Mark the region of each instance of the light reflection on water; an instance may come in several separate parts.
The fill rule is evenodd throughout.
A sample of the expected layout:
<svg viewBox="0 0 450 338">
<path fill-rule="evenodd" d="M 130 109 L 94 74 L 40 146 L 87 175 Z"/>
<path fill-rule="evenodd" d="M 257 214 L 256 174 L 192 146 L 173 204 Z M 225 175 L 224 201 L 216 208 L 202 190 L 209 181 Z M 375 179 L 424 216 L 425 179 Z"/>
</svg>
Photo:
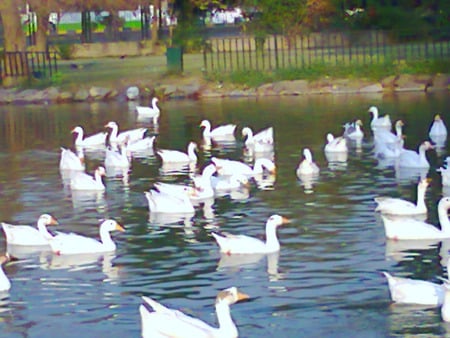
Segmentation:
<svg viewBox="0 0 450 338">
<path fill-rule="evenodd" d="M 12 223 L 32 224 L 42 212 L 53 213 L 60 223 L 58 230 L 98 236 L 98 219 L 112 217 L 125 224 L 126 233 L 113 235 L 119 247 L 116 254 L 63 258 L 46 251 L 26 251 L 8 248 L 21 259 L 4 267 L 14 286 L 0 301 L 0 331 L 3 337 L 45 337 L 57 332 L 59 337 L 137 337 L 140 331 L 138 307 L 141 295 L 148 295 L 216 325 L 213 302 L 218 290 L 235 285 L 253 297 L 250 301 L 233 306 L 232 313 L 242 337 L 272 336 L 295 337 L 301 336 L 346 337 L 353 335 L 368 337 L 416 335 L 437 336 L 447 335 L 448 325 L 441 322 L 439 310 L 391 305 L 386 282 L 380 271 L 438 282 L 438 277 L 447 275 L 445 267 L 450 242 L 425 243 L 421 242 L 405 243 L 385 241 L 382 221 L 374 212 L 373 198 L 381 194 L 415 199 L 416 176 L 400 176 L 391 166 L 380 163 L 371 156 L 370 117 L 366 111 L 370 105 L 377 105 L 394 120 L 401 119 L 405 122 L 406 147 L 414 148 L 427 137 L 428 127 L 435 113 L 444 115 L 450 102 L 445 92 L 440 95 L 406 94 L 399 96 L 336 96 L 163 102 L 160 124 L 156 128 L 147 121 L 138 121 L 126 103 L 103 103 L 51 106 L 0 107 L 0 185 L 1 189 L 0 220 Z M 199 144 L 199 167 L 203 168 L 212 156 L 250 161 L 252 154 L 243 153 L 242 127 L 249 126 L 256 131 L 273 125 L 275 131 L 275 147 L 273 156 L 277 165 L 276 181 L 271 176 L 253 184 L 247 193 L 219 197 L 212 203 L 199 204 L 193 217 L 178 215 L 171 217 L 150 214 L 144 194 L 156 181 L 189 183 L 187 170 L 174 174 L 161 171 L 160 159 L 151 151 L 134 159 L 127 180 L 117 177 L 106 179 L 106 192 L 102 194 L 76 194 L 66 187 L 58 169 L 60 147 L 72 147 L 71 128 L 82 124 L 88 134 L 100 131 L 105 122 L 116 120 L 121 130 L 148 125 L 152 134 L 157 134 L 155 148 L 186 150 L 187 142 L 194 141 Z M 222 256 L 209 233 L 212 229 L 263 237 L 265 220 L 275 212 L 291 218 L 290 224 L 277 230 L 283 247 L 278 255 Z M 326 133 L 340 134 L 344 123 L 358 118 L 363 121 L 366 137 L 360 149 L 351 148 L 346 163 L 329 164 L 323 152 Z M 434 171 L 448 154 L 448 141 L 439 151 L 428 154 L 432 167 L 428 174 L 433 180 L 426 197 L 430 222 L 437 224 L 436 204 L 442 192 L 439 174 Z M 204 118 L 212 121 L 213 126 L 231 122 L 237 124 L 236 141 L 223 144 L 203 142 L 199 124 Z M 310 148 L 321 169 L 320 177 L 311 182 L 300 182 L 294 173 L 304 147 Z M 103 161 L 102 154 L 85 152 L 87 167 L 90 173 Z M 3 236 L 0 245 L 6 250 Z"/>
</svg>

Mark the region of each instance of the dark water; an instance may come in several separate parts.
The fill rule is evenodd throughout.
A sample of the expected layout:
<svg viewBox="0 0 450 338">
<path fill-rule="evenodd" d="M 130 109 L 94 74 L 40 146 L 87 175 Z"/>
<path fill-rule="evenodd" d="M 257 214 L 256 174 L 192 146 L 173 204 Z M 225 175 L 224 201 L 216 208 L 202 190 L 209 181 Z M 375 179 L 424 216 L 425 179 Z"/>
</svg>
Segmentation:
<svg viewBox="0 0 450 338">
<path fill-rule="evenodd" d="M 238 125 L 237 142 L 226 147 L 199 151 L 199 166 L 203 167 L 211 156 L 244 159 L 240 131 L 246 125 L 258 130 L 271 125 L 275 130 L 276 183 L 261 189 L 253 182 L 248 199 L 216 198 L 211 206 L 199 206 L 193 218 L 167 224 L 169 219 L 152 219 L 144 194 L 156 181 L 188 182 L 188 175 L 161 175 L 159 158 L 151 155 L 134 159 L 128 180 L 106 178 L 106 193 L 83 199 L 73 195 L 63 184 L 58 167 L 60 148 L 72 146 L 71 128 L 81 124 L 89 134 L 102 130 L 105 123 L 114 119 L 123 130 L 143 125 L 156 132 L 146 121 L 137 121 L 132 105 L 124 103 L 102 103 L 47 106 L 0 107 L 0 221 L 32 225 L 41 213 L 50 213 L 58 218 L 61 231 L 73 231 L 96 237 L 98 218 L 115 218 L 125 225 L 127 232 L 113 235 L 119 250 L 113 255 L 62 257 L 43 251 L 15 253 L 22 259 L 6 266 L 5 270 L 12 282 L 12 288 L 0 303 L 0 337 L 138 337 L 140 333 L 139 303 L 141 295 L 148 295 L 216 326 L 214 299 L 218 290 L 234 285 L 251 295 L 251 300 L 231 307 L 241 337 L 379 337 L 412 335 L 445 336 L 450 327 L 442 322 L 438 310 L 391 305 L 386 281 L 380 271 L 438 282 L 438 276 L 447 276 L 445 265 L 448 243 L 440 242 L 420 248 L 403 247 L 386 241 L 381 220 L 374 213 L 373 197 L 383 194 L 415 200 L 417 177 L 400 177 L 392 167 L 380 165 L 371 153 L 370 115 L 366 112 L 370 105 L 377 105 L 382 113 L 390 113 L 392 120 L 403 119 L 406 148 L 414 148 L 427 137 L 428 128 L 435 113 L 441 113 L 449 126 L 449 96 L 447 92 L 433 95 L 405 94 L 398 96 L 327 96 L 163 102 L 156 147 L 183 150 L 191 139 L 201 144 L 200 120 L 207 118 L 215 125 L 232 122 Z M 262 236 L 266 219 L 275 212 L 290 218 L 291 224 L 278 230 L 282 247 L 279 255 L 251 256 L 246 260 L 221 257 L 216 244 L 208 233 L 219 228 L 228 232 Z M 341 134 L 343 123 L 357 118 L 363 120 L 366 137 L 359 151 L 351 149 L 346 167 L 328 167 L 323 151 L 326 132 Z M 434 171 L 448 154 L 448 140 L 445 149 L 427 154 L 431 164 L 429 175 L 433 180 L 427 194 L 430 222 L 437 223 L 436 204 L 442 192 L 440 176 Z M 303 147 L 309 147 L 321 168 L 320 178 L 310 187 L 304 186 L 294 175 Z M 101 156 L 87 153 L 86 160 L 89 173 L 102 161 Z M 0 239 L 1 252 L 7 250 L 3 235 Z"/>
</svg>

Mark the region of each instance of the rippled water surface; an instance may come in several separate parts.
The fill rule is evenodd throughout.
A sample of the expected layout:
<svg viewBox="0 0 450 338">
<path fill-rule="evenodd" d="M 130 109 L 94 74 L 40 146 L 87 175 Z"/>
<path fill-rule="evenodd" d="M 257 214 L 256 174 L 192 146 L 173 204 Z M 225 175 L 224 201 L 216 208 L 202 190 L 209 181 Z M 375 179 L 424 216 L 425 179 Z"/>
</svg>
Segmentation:
<svg viewBox="0 0 450 338">
<path fill-rule="evenodd" d="M 99 218 L 115 218 L 125 225 L 126 232 L 113 234 L 118 247 L 116 253 L 108 255 L 56 256 L 45 250 L 16 250 L 12 252 L 20 260 L 7 264 L 4 268 L 12 283 L 10 292 L 3 295 L 0 304 L 0 337 L 138 337 L 140 333 L 139 303 L 144 294 L 217 326 L 213 303 L 218 290 L 235 285 L 251 296 L 251 300 L 232 306 L 232 314 L 242 337 L 377 337 L 412 335 L 445 336 L 450 327 L 441 321 L 439 309 L 391 305 L 386 281 L 379 271 L 438 282 L 440 276 L 448 276 L 445 266 L 449 242 L 407 244 L 386 241 L 381 220 L 374 212 L 373 198 L 381 194 L 415 199 L 417 177 L 396 172 L 392 166 L 379 163 L 371 154 L 372 140 L 368 107 L 376 104 L 382 113 L 389 113 L 393 120 L 402 119 L 405 123 L 405 147 L 414 148 L 428 137 L 428 128 L 435 113 L 441 113 L 448 125 L 450 100 L 447 92 L 430 95 L 404 93 L 399 96 L 328 96 L 161 102 L 162 116 L 157 130 L 147 121 L 137 119 L 132 106 L 126 103 L 101 103 L 48 106 L 0 106 L 0 221 L 32 225 L 41 213 L 52 213 L 59 220 L 58 230 L 97 236 Z M 109 120 L 117 121 L 121 130 L 144 126 L 157 136 L 155 148 L 183 150 L 192 139 L 199 144 L 199 168 L 203 168 L 213 156 L 251 161 L 243 152 L 242 128 L 250 125 L 255 131 L 272 125 L 275 130 L 276 181 L 271 184 L 252 183 L 249 193 L 218 197 L 213 202 L 198 206 L 193 218 L 175 219 L 150 215 L 144 193 L 157 181 L 189 183 L 189 176 L 184 173 L 168 174 L 161 170 L 161 160 L 151 152 L 134 158 L 128 178 L 106 178 L 106 194 L 76 195 L 64 186 L 58 167 L 60 147 L 72 147 L 71 128 L 81 124 L 88 134 L 103 130 Z M 275 213 L 287 216 L 292 222 L 278 230 L 281 246 L 280 254 L 242 257 L 222 256 L 209 232 L 217 230 L 263 237 L 266 218 Z M 329 166 L 323 152 L 326 133 L 340 134 L 344 123 L 358 118 L 363 121 L 366 136 L 360 149 L 351 148 L 346 165 Z M 233 122 L 238 125 L 235 143 L 220 146 L 203 147 L 199 122 L 206 117 L 215 125 Z M 429 175 L 433 180 L 427 194 L 430 222 L 437 223 L 436 204 L 442 192 L 440 176 L 435 170 L 448 154 L 448 140 L 444 147 L 427 154 L 431 164 Z M 311 185 L 298 180 L 295 172 L 303 147 L 309 147 L 321 168 L 320 178 Z M 90 173 L 102 161 L 103 153 L 85 153 L 87 169 Z M 4 236 L 0 236 L 1 251 L 7 251 Z"/>
</svg>

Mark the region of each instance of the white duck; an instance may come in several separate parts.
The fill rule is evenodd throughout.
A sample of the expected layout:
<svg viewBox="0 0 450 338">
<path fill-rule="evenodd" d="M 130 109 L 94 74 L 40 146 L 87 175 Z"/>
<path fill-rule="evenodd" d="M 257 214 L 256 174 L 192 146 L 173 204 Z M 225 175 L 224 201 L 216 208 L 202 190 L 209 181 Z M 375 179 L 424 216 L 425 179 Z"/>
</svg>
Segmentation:
<svg viewBox="0 0 450 338">
<path fill-rule="evenodd" d="M 61 152 L 59 166 L 60 170 L 80 171 L 84 171 L 85 169 L 84 156 L 82 149 L 81 148 L 77 155 L 72 151 L 70 149 L 66 149 L 61 147 Z"/>
<path fill-rule="evenodd" d="M 446 187 L 450 186 L 450 157 L 447 157 L 444 166 L 437 169 L 437 171 L 441 173 L 441 178 L 442 184 L 445 188 Z"/>
<path fill-rule="evenodd" d="M 139 140 L 143 138 L 145 133 L 147 130 L 147 128 L 138 128 L 126 131 L 124 131 L 120 133 L 118 131 L 118 124 L 113 121 L 109 121 L 105 126 L 105 128 L 110 128 L 111 130 L 109 141 L 112 144 L 117 144 L 117 143 L 121 144 L 127 141 L 131 143 L 135 141 Z"/>
<path fill-rule="evenodd" d="M 364 138 L 364 133 L 361 128 L 363 124 L 361 120 L 356 120 L 355 122 L 351 123 L 346 123 L 344 126 L 344 131 L 343 136 L 351 140 L 356 141 L 360 141 Z"/>
<path fill-rule="evenodd" d="M 197 148 L 197 144 L 194 142 L 190 142 L 187 147 L 187 153 L 181 152 L 183 151 L 161 149 L 156 152 L 160 156 L 163 163 L 181 163 L 190 164 L 188 163 L 195 164 L 197 161 L 197 156 L 195 152 Z"/>
<path fill-rule="evenodd" d="M 428 141 L 424 141 L 419 147 L 417 152 L 412 150 L 404 149 L 400 154 L 398 164 L 399 168 L 421 168 L 426 169 L 430 167 L 430 165 L 426 157 L 426 151 L 430 149 L 434 149 L 434 146 Z"/>
<path fill-rule="evenodd" d="M 367 112 L 372 113 L 373 117 L 371 122 L 371 126 L 372 130 L 374 130 L 378 128 L 382 128 L 386 129 L 391 130 L 392 126 L 392 123 L 390 118 L 389 115 L 387 115 L 380 117 L 379 114 L 378 108 L 375 106 L 371 106 Z"/>
<path fill-rule="evenodd" d="M 384 225 L 386 237 L 390 239 L 403 240 L 416 240 L 441 239 L 450 238 L 450 222 L 447 213 L 450 206 L 450 197 L 442 197 L 438 204 L 438 216 L 441 229 L 431 224 L 411 218 L 401 217 L 403 218 L 392 218 L 387 216 L 381 215 Z"/>
<path fill-rule="evenodd" d="M 276 173 L 276 168 L 275 164 L 272 160 L 265 158 L 258 158 L 255 162 L 252 169 L 248 164 L 238 161 L 226 159 L 220 159 L 212 156 L 211 160 L 215 165 L 217 169 L 218 174 L 225 176 L 242 175 L 250 177 L 257 175 L 263 174 L 265 170 L 272 174 Z"/>
<path fill-rule="evenodd" d="M 398 120 L 395 124 L 395 134 L 386 129 L 376 129 L 374 132 L 374 143 L 392 144 L 396 144 L 401 140 L 403 139 L 403 133 L 402 128 L 404 124 L 402 120 Z"/>
<path fill-rule="evenodd" d="M 429 133 L 429 137 L 432 138 L 446 137 L 447 135 L 447 129 L 444 122 L 439 114 L 435 114 L 434 120 L 430 128 Z"/>
<path fill-rule="evenodd" d="M 102 176 L 105 176 L 106 172 L 104 167 L 100 166 L 94 171 L 94 177 L 84 172 L 78 172 L 71 178 L 70 183 L 70 188 L 73 190 L 100 191 L 105 191 L 105 186 L 102 180 Z"/>
<path fill-rule="evenodd" d="M 441 309 L 441 316 L 444 322 L 450 322 L 450 282 L 449 280 L 445 280 L 443 285 L 444 291 L 444 298 L 443 303 Z"/>
<path fill-rule="evenodd" d="M 88 136 L 84 137 L 84 130 L 81 126 L 77 126 L 71 130 L 71 132 L 77 135 L 75 141 L 75 146 L 80 147 L 98 147 L 103 146 L 106 144 L 107 134 L 106 132 L 101 132 Z"/>
<path fill-rule="evenodd" d="M 11 283 L 4 271 L 3 269 L 3 265 L 11 260 L 9 254 L 5 254 L 0 256 L 0 292 L 5 292 L 11 289 Z"/>
<path fill-rule="evenodd" d="M 285 224 L 289 222 L 288 218 L 278 215 L 273 215 L 266 221 L 266 243 L 256 238 L 250 237 L 245 235 L 217 234 L 213 232 L 212 234 L 220 248 L 220 251 L 227 254 L 245 254 L 268 253 L 275 252 L 280 250 L 280 245 L 276 234 L 276 230 L 278 226 Z"/>
<path fill-rule="evenodd" d="M 296 173 L 298 177 L 302 176 L 313 175 L 318 175 L 320 171 L 320 169 L 316 163 L 313 160 L 311 151 L 307 148 L 306 147 L 303 151 L 303 153 L 304 159 L 300 162 L 297 168 Z"/>
<path fill-rule="evenodd" d="M 395 277 L 386 272 L 382 272 L 387 279 L 391 298 L 393 302 L 404 304 L 414 304 L 436 306 L 442 305 L 444 301 L 444 294 L 445 292 L 444 285 L 438 284 L 432 282 L 401 277 Z"/>
<path fill-rule="evenodd" d="M 117 221 L 110 219 L 103 221 L 100 225 L 99 231 L 100 235 L 100 241 L 92 238 L 73 233 L 62 233 L 58 232 L 49 242 L 50 245 L 53 252 L 59 255 L 84 254 L 93 253 L 111 252 L 116 250 L 116 245 L 111 238 L 110 232 L 115 230 L 123 232 L 126 231 Z"/>
<path fill-rule="evenodd" d="M 141 106 L 136 106 L 136 110 L 139 117 L 141 117 L 152 118 L 153 122 L 153 124 L 158 124 L 158 120 L 160 115 L 160 110 L 158 106 L 157 105 L 158 99 L 159 98 L 155 97 L 152 99 L 152 103 L 151 107 Z"/>
<path fill-rule="evenodd" d="M 156 138 L 156 136 L 148 136 L 141 139 L 128 144 L 126 149 L 132 153 L 135 152 L 140 152 L 148 150 L 153 149 L 154 142 Z"/>
<path fill-rule="evenodd" d="M 232 287 L 219 292 L 216 298 L 215 306 L 219 327 L 215 328 L 196 318 L 189 316 L 178 310 L 170 309 L 150 298 L 143 296 L 143 304 L 140 305 L 139 309 L 141 320 L 141 334 L 143 338 L 171 337 L 174 338 L 236 338 L 238 337 L 238 330 L 230 314 L 230 305 L 242 300 L 248 299 L 249 296 L 238 291 L 237 287 Z"/>
<path fill-rule="evenodd" d="M 273 145 L 274 143 L 273 131 L 273 127 L 270 127 L 263 130 L 255 134 L 254 135 L 252 129 L 248 127 L 244 127 L 241 132 L 243 137 L 246 137 L 245 141 L 245 145 L 248 146 L 255 145 L 256 143 L 268 145 Z"/>
<path fill-rule="evenodd" d="M 214 190 L 219 193 L 222 192 L 228 192 L 234 190 L 238 190 L 244 188 L 249 188 L 250 183 L 249 182 L 248 177 L 244 175 L 236 174 L 237 175 L 225 176 L 218 176 L 220 177 L 212 176 L 211 179 L 212 185 Z"/>
<path fill-rule="evenodd" d="M 151 190 L 148 192 L 144 192 L 148 202 L 149 211 L 152 213 L 163 213 L 186 214 L 190 214 L 195 212 L 194 207 L 187 193 L 176 195 L 165 192 L 161 192 L 156 190 Z"/>
<path fill-rule="evenodd" d="M 127 169 L 131 166 L 130 159 L 129 160 L 128 153 L 127 142 L 125 142 L 120 146 L 120 150 L 118 151 L 110 147 L 107 148 L 105 154 L 104 164 L 106 169 L 112 168 L 116 168 Z"/>
<path fill-rule="evenodd" d="M 384 214 L 391 215 L 406 216 L 421 215 L 427 213 L 427 207 L 425 203 L 425 193 L 428 186 L 432 179 L 425 178 L 425 179 L 420 180 L 417 186 L 417 202 L 415 203 L 398 198 L 386 197 L 376 197 L 374 201 L 378 204 L 374 211 L 378 211 Z"/>
<path fill-rule="evenodd" d="M 46 246 L 50 244 L 48 242 L 51 237 L 52 239 L 52 234 L 47 230 L 46 225 L 57 225 L 58 223 L 56 219 L 52 216 L 48 214 L 42 214 L 39 218 L 37 222 L 37 228 L 32 227 L 27 225 L 14 225 L 2 222 L 2 227 L 5 234 L 7 244 L 10 245 L 33 246 Z"/>
<path fill-rule="evenodd" d="M 344 137 L 337 137 L 335 138 L 333 134 L 329 133 L 328 133 L 326 137 L 327 139 L 327 143 L 325 146 L 324 151 L 327 152 L 333 152 L 344 153 L 348 152 L 347 141 Z"/>
<path fill-rule="evenodd" d="M 203 133 L 203 138 L 221 139 L 225 139 L 234 138 L 234 134 L 236 127 L 236 125 L 232 124 L 222 125 L 217 127 L 213 129 L 211 129 L 211 123 L 207 120 L 202 120 L 200 124 L 200 128 L 204 128 Z"/>
</svg>

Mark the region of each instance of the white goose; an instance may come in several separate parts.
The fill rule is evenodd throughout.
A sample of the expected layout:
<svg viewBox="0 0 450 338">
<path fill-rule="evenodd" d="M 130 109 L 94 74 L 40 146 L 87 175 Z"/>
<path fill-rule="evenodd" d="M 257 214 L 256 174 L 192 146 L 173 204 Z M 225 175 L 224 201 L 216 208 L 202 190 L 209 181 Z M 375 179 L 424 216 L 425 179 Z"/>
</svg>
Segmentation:
<svg viewBox="0 0 450 338">
<path fill-rule="evenodd" d="M 432 282 L 401 277 L 395 277 L 386 272 L 382 272 L 387 279 L 391 298 L 393 302 L 404 304 L 414 304 L 436 306 L 442 305 L 444 301 L 444 294 L 445 292 L 444 285 L 438 284 Z"/>
<path fill-rule="evenodd" d="M 443 303 L 441 309 L 441 316 L 444 322 L 450 322 L 450 282 L 449 280 L 445 280 L 443 285 L 444 291 L 444 298 Z"/>
<path fill-rule="evenodd" d="M 149 211 L 152 213 L 187 214 L 193 214 L 195 211 L 194 207 L 187 193 L 176 195 L 165 192 L 161 192 L 156 190 L 151 190 L 148 192 L 144 192 L 148 202 Z"/>
<path fill-rule="evenodd" d="M 5 292 L 11 289 L 11 283 L 4 271 L 3 269 L 3 265 L 11 260 L 9 254 L 5 254 L 0 256 L 0 292 Z"/>
<path fill-rule="evenodd" d="M 59 166 L 60 170 L 80 171 L 84 171 L 85 169 L 84 156 L 82 149 L 81 148 L 77 155 L 69 149 L 61 148 L 61 152 Z"/>
<path fill-rule="evenodd" d="M 371 126 L 372 130 L 374 130 L 378 128 L 382 128 L 386 129 L 391 130 L 392 126 L 392 123 L 390 118 L 389 115 L 387 115 L 380 117 L 379 114 L 378 108 L 375 106 L 371 106 L 367 112 L 372 113 L 373 117 L 371 122 Z"/>
<path fill-rule="evenodd" d="M 50 245 L 53 252 L 59 255 L 84 254 L 93 253 L 111 252 L 116 250 L 116 245 L 111 238 L 110 232 L 115 230 L 123 232 L 126 230 L 116 221 L 111 219 L 103 221 L 100 225 L 99 231 L 100 235 L 100 242 L 98 240 L 73 233 L 62 233 L 58 232 L 49 242 Z"/>
<path fill-rule="evenodd" d="M 153 122 L 153 124 L 158 124 L 158 120 L 160 115 L 160 110 L 158 106 L 157 105 L 158 99 L 159 98 L 155 97 L 152 99 L 152 103 L 151 107 L 141 106 L 136 106 L 136 110 L 139 117 L 141 117 L 152 118 Z"/>
<path fill-rule="evenodd" d="M 154 142 L 156 138 L 156 136 L 148 136 L 127 145 L 127 150 L 131 152 L 132 153 L 145 151 L 154 149 L 153 148 Z"/>
<path fill-rule="evenodd" d="M 426 151 L 430 149 L 434 149 L 434 146 L 428 141 L 424 141 L 419 147 L 417 152 L 413 150 L 405 149 L 400 153 L 398 164 L 399 168 L 421 168 L 426 169 L 430 167 L 430 165 L 426 157 Z"/>
<path fill-rule="evenodd" d="M 7 245 L 34 246 L 46 246 L 50 244 L 48 242 L 51 237 L 52 239 L 52 234 L 47 230 L 46 225 L 57 225 L 58 223 L 56 219 L 52 216 L 48 214 L 42 214 L 39 218 L 37 222 L 37 228 L 32 227 L 27 225 L 14 225 L 2 222 L 2 227 L 5 234 Z"/>
<path fill-rule="evenodd" d="M 225 176 L 242 175 L 250 177 L 264 173 L 265 170 L 272 174 L 276 173 L 276 168 L 275 164 L 272 160 L 265 158 L 258 158 L 255 162 L 252 169 L 248 164 L 238 161 L 226 159 L 220 159 L 212 156 L 211 160 L 215 165 L 217 169 L 218 174 Z"/>
<path fill-rule="evenodd" d="M 213 129 L 211 129 L 211 123 L 207 120 L 203 120 L 200 124 L 200 128 L 204 128 L 203 133 L 203 138 L 222 139 L 227 139 L 234 138 L 234 134 L 236 127 L 236 125 L 232 124 L 230 124 L 219 126 Z"/>
<path fill-rule="evenodd" d="M 450 222 L 447 213 L 450 206 L 450 197 L 442 197 L 438 204 L 438 216 L 441 229 L 431 224 L 411 218 L 401 217 L 403 218 L 392 218 L 387 216 L 381 215 L 384 225 L 386 237 L 390 239 L 403 240 L 416 240 L 439 239 L 443 239 L 450 238 Z"/>
<path fill-rule="evenodd" d="M 161 149 L 156 152 L 161 158 L 163 163 L 177 163 L 190 164 L 188 163 L 195 164 L 197 161 L 197 156 L 195 152 L 197 148 L 197 144 L 194 142 L 189 142 L 187 149 L 187 154 L 181 151 L 175 150 L 169 150 Z"/>
<path fill-rule="evenodd" d="M 116 122 L 112 121 L 109 121 L 105 126 L 105 128 L 110 128 L 111 130 L 109 141 L 109 142 L 113 144 L 117 144 L 117 143 L 121 144 L 127 141 L 131 143 L 135 141 L 139 140 L 143 138 L 145 133 L 147 130 L 147 128 L 138 128 L 118 133 L 118 126 Z"/>
<path fill-rule="evenodd" d="M 131 166 L 130 160 L 128 156 L 128 153 L 127 142 L 125 142 L 120 146 L 120 150 L 118 151 L 110 147 L 106 148 L 104 163 L 106 170 L 110 168 L 116 168 L 127 169 Z"/>
<path fill-rule="evenodd" d="M 104 167 L 100 166 L 94 171 L 94 177 L 84 172 L 78 172 L 71 178 L 70 183 L 70 188 L 73 190 L 99 191 L 105 191 L 105 186 L 102 180 L 102 176 L 105 176 L 106 172 Z"/>
<path fill-rule="evenodd" d="M 243 137 L 246 137 L 245 144 L 247 146 L 253 145 L 257 143 L 261 144 L 272 145 L 274 144 L 273 130 L 273 126 L 262 130 L 254 135 L 252 129 L 248 127 L 244 127 L 241 132 Z"/>
<path fill-rule="evenodd" d="M 378 204 L 374 211 L 378 211 L 383 214 L 392 215 L 406 216 L 421 215 L 427 213 L 427 207 L 425 203 L 425 193 L 428 186 L 432 179 L 425 178 L 425 179 L 420 180 L 417 186 L 417 202 L 415 203 L 398 198 L 386 197 L 376 197 L 374 201 Z"/>
<path fill-rule="evenodd" d="M 396 144 L 401 140 L 403 139 L 403 133 L 402 128 L 404 124 L 402 120 L 398 120 L 395 124 L 395 134 L 390 131 L 386 129 L 376 129 L 374 132 L 374 142 L 376 143 L 391 144 Z"/>
<path fill-rule="evenodd" d="M 307 148 L 306 147 L 303 151 L 303 153 L 304 159 L 300 162 L 297 168 L 296 173 L 298 177 L 310 175 L 318 175 L 320 171 L 320 169 L 316 163 L 313 160 L 311 151 Z"/>
<path fill-rule="evenodd" d="M 176 338 L 238 338 L 238 331 L 230 314 L 230 305 L 242 300 L 248 299 L 249 296 L 238 291 L 237 287 L 232 287 L 219 292 L 216 298 L 215 306 L 219 327 L 215 328 L 196 318 L 189 316 L 178 310 L 170 309 L 150 298 L 143 296 L 143 304 L 140 305 L 139 309 L 141 320 L 141 334 L 143 338 L 171 337 Z"/>
<path fill-rule="evenodd" d="M 228 176 L 218 176 L 220 177 L 212 176 L 211 179 L 212 185 L 214 190 L 219 193 L 222 192 L 228 192 L 234 190 L 238 190 L 244 188 L 249 188 L 250 183 L 247 176 L 239 174 Z"/>
<path fill-rule="evenodd" d="M 437 171 L 441 173 L 441 178 L 442 184 L 445 188 L 446 187 L 450 186 L 450 157 L 447 157 L 445 161 L 445 162 L 444 166 L 437 169 Z"/>
<path fill-rule="evenodd" d="M 245 254 L 268 253 L 275 252 L 280 250 L 280 245 L 276 234 L 276 230 L 278 226 L 285 224 L 289 222 L 288 218 L 278 215 L 273 215 L 266 221 L 266 243 L 256 238 L 250 237 L 245 235 L 217 234 L 213 232 L 212 234 L 220 248 L 220 251 L 227 254 Z"/>
<path fill-rule="evenodd" d="M 347 153 L 348 152 L 347 141 L 344 137 L 337 137 L 335 138 L 333 134 L 329 133 L 328 133 L 326 137 L 327 139 L 327 143 L 325 146 L 324 151 L 327 152 Z"/>
<path fill-rule="evenodd" d="M 344 131 L 343 136 L 351 140 L 356 141 L 360 141 L 364 138 L 364 134 L 361 128 L 363 125 L 362 121 L 359 119 L 352 123 L 346 123 L 344 126 Z"/>
<path fill-rule="evenodd" d="M 75 146 L 80 147 L 98 147 L 103 146 L 106 144 L 107 134 L 106 132 L 101 132 L 88 136 L 84 137 L 84 130 L 81 126 L 77 126 L 71 130 L 72 133 L 77 134 L 75 141 Z"/>
<path fill-rule="evenodd" d="M 439 114 L 435 114 L 434 120 L 430 128 L 429 133 L 430 138 L 434 138 L 445 137 L 447 136 L 447 129 L 444 122 Z"/>
</svg>

